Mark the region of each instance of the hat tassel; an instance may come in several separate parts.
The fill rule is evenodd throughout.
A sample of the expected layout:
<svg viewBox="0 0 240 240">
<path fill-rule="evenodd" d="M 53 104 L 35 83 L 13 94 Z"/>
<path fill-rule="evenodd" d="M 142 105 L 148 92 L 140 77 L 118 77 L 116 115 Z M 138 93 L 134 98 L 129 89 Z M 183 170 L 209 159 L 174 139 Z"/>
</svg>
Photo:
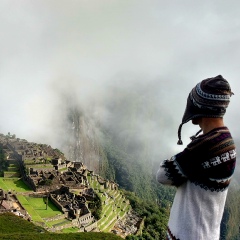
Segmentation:
<svg viewBox="0 0 240 240">
<path fill-rule="evenodd" d="M 181 133 L 182 125 L 184 124 L 181 123 L 178 129 L 178 137 L 179 139 L 177 143 L 178 145 L 182 145 L 183 143 L 181 139 Z"/>
<path fill-rule="evenodd" d="M 199 133 L 203 131 L 202 130 L 201 128 L 196 134 L 190 137 L 191 140 L 195 140 Z"/>
</svg>

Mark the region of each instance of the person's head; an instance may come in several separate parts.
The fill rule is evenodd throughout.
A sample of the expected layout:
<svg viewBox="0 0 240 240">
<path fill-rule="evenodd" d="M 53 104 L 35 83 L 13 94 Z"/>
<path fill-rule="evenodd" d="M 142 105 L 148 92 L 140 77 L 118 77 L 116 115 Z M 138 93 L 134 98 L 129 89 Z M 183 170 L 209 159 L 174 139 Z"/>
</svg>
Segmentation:
<svg viewBox="0 0 240 240">
<path fill-rule="evenodd" d="M 182 125 L 186 123 L 191 119 L 193 124 L 200 124 L 198 119 L 205 118 L 222 118 L 224 115 L 228 106 L 232 94 L 230 86 L 227 80 L 220 75 L 212 78 L 208 78 L 200 82 L 193 88 L 189 94 L 185 111 L 182 120 L 182 122 L 179 127 L 178 134 L 179 139 L 178 144 L 182 144 L 181 137 L 181 131 Z"/>
</svg>

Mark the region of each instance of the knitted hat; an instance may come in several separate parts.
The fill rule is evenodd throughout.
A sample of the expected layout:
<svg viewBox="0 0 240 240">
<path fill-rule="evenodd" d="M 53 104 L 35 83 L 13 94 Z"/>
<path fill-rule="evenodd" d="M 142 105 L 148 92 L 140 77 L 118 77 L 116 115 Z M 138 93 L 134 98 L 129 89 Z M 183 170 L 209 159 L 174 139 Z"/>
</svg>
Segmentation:
<svg viewBox="0 0 240 240">
<path fill-rule="evenodd" d="M 188 97 L 185 112 L 182 119 L 182 122 L 179 127 L 178 132 L 178 144 L 182 145 L 181 135 L 181 131 L 182 125 L 195 118 L 204 117 L 214 118 L 223 117 L 230 101 L 230 98 L 232 94 L 230 86 L 226 79 L 225 79 L 220 75 L 212 78 L 208 78 L 203 80 L 194 87 L 190 93 Z M 197 136 L 201 131 L 201 130 L 195 135 Z"/>
</svg>

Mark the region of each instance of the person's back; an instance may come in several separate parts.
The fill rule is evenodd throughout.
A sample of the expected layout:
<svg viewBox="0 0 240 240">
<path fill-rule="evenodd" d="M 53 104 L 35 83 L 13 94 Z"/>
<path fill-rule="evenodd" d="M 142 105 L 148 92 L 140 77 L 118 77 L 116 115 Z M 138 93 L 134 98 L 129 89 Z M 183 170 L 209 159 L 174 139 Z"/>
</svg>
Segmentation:
<svg viewBox="0 0 240 240">
<path fill-rule="evenodd" d="M 190 120 L 195 124 L 199 124 L 203 131 L 202 135 L 194 137 L 192 141 L 184 150 L 184 151 L 161 163 L 157 176 L 158 183 L 169 184 L 178 187 L 171 210 L 170 218 L 168 224 L 167 239 L 193 240 L 219 240 L 220 226 L 229 184 L 230 180 L 235 168 L 236 154 L 234 142 L 228 128 L 223 125 L 222 117 L 228 104 L 231 93 L 230 87 L 220 75 L 215 78 L 212 78 L 209 84 L 209 79 L 203 81 L 196 86 L 190 93 L 186 110 L 181 124 L 179 130 L 179 141 L 181 144 L 181 128 L 183 124 Z M 218 93 L 218 89 L 211 90 L 208 85 L 213 86 L 222 87 Z M 215 108 L 214 112 L 205 109 L 206 105 Z M 213 84 L 220 81 L 221 84 Z M 220 99 L 224 99 L 220 103 Z"/>
</svg>

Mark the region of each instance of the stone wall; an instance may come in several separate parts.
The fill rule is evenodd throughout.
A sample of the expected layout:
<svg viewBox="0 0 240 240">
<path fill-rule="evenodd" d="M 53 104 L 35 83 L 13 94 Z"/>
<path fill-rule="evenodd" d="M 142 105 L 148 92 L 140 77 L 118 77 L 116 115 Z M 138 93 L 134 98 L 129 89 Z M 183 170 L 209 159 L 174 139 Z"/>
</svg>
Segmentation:
<svg viewBox="0 0 240 240">
<path fill-rule="evenodd" d="M 35 185 L 33 180 L 28 176 L 25 175 L 22 179 L 26 185 L 30 187 L 33 191 L 37 191 L 36 185 Z"/>
<path fill-rule="evenodd" d="M 20 173 L 18 172 L 4 172 L 4 178 L 19 178 L 20 177 Z"/>
<path fill-rule="evenodd" d="M 93 221 L 93 217 L 92 217 L 91 213 L 87 213 L 89 214 L 86 214 L 78 218 L 78 220 L 79 226 L 88 224 L 92 222 Z"/>
<path fill-rule="evenodd" d="M 93 229 L 97 229 L 97 222 L 95 222 L 90 225 L 84 228 L 85 233 L 86 232 L 89 232 L 93 230 Z"/>
<path fill-rule="evenodd" d="M 51 221 L 59 220 L 62 219 L 66 218 L 66 214 L 62 214 L 60 215 L 55 215 L 57 216 L 47 218 L 43 218 L 46 222 Z"/>
<path fill-rule="evenodd" d="M 51 193 L 50 196 L 51 201 L 55 204 L 58 209 L 64 213 L 65 213 L 65 210 L 62 206 L 56 199 L 51 196 Z"/>
<path fill-rule="evenodd" d="M 73 227 L 72 223 L 68 223 L 70 224 L 66 224 L 62 226 L 56 226 L 48 230 L 55 232 L 56 231 L 58 231 L 66 228 L 70 228 Z"/>
</svg>

